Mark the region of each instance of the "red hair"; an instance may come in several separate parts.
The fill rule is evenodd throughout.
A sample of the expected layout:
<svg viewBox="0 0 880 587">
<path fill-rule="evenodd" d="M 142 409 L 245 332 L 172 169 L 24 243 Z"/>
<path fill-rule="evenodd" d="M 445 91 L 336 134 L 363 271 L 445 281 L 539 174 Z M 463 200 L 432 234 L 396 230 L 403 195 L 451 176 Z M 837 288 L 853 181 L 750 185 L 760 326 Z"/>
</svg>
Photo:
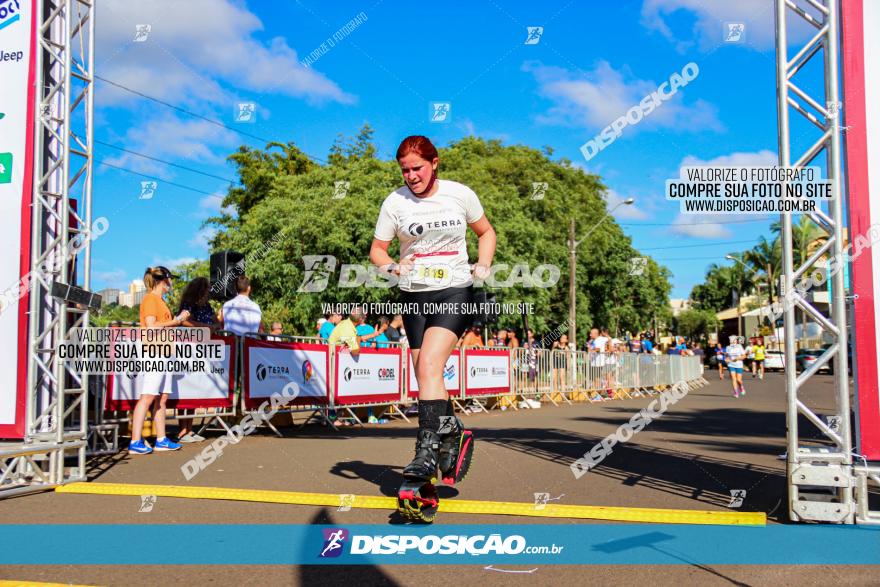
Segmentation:
<svg viewBox="0 0 880 587">
<path fill-rule="evenodd" d="M 423 159 L 430 162 L 438 157 L 438 151 L 431 141 L 427 137 L 419 135 L 407 136 L 401 143 L 396 154 L 396 158 L 398 161 L 410 153 L 414 153 Z"/>
</svg>

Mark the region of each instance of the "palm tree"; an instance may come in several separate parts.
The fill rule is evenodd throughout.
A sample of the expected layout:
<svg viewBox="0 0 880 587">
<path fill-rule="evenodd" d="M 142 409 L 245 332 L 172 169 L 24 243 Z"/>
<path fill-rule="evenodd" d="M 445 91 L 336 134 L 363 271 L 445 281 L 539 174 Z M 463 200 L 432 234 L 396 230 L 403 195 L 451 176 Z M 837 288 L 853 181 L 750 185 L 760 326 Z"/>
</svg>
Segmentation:
<svg viewBox="0 0 880 587">
<path fill-rule="evenodd" d="M 744 254 L 745 261 L 757 272 L 762 272 L 768 285 L 768 300 L 771 305 L 774 295 L 774 279 L 779 275 L 781 267 L 781 243 L 778 237 L 771 242 L 767 241 L 766 237 L 762 236 L 760 242 L 755 247 Z"/>
<path fill-rule="evenodd" d="M 792 225 L 793 259 L 796 264 L 801 265 L 806 261 L 813 252 L 827 240 L 828 234 L 820 227 L 807 215 L 801 215 L 798 223 Z M 781 221 L 776 221 L 770 227 L 771 231 L 778 236 L 781 232 Z"/>
</svg>

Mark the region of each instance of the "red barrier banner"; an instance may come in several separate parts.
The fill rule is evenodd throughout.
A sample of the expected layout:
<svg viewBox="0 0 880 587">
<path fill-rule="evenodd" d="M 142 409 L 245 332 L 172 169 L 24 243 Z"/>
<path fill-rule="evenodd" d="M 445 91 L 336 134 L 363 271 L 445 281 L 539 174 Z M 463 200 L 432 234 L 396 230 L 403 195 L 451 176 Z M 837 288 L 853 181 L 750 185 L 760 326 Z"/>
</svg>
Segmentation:
<svg viewBox="0 0 880 587">
<path fill-rule="evenodd" d="M 476 349 L 465 349 L 464 358 L 465 397 L 470 397 L 484 395 L 496 395 L 510 393 L 511 389 L 510 356 L 509 350 Z"/>
<path fill-rule="evenodd" d="M 257 408 L 275 393 L 280 393 L 288 383 L 295 383 L 299 389 L 298 396 L 287 405 L 326 405 L 328 400 L 329 347 L 325 344 L 266 340 L 249 337 L 244 337 L 244 364 L 243 395 L 245 409 L 252 410 Z"/>
<path fill-rule="evenodd" d="M 451 396 L 458 397 L 460 390 L 460 358 L 458 350 L 456 348 L 447 360 L 443 372 L 445 388 Z M 412 359 L 412 353 L 411 349 L 407 349 L 408 365 L 408 373 L 407 398 L 414 400 L 418 399 L 419 392 L 418 383 L 415 374 L 415 370 Z"/>
<path fill-rule="evenodd" d="M 381 404 L 400 403 L 401 388 L 403 381 L 401 374 L 402 368 L 403 354 L 400 348 L 375 349 L 362 347 L 356 356 L 340 347 L 337 352 L 334 377 L 335 385 L 334 405 L 348 405 L 374 403 Z"/>
</svg>

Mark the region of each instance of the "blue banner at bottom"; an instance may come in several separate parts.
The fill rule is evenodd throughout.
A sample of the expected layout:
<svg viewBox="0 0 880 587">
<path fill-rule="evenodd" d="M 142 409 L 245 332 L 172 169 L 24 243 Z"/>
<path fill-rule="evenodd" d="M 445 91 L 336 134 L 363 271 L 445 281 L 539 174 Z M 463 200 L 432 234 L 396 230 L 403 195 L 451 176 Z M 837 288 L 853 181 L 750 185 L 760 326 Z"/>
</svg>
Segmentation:
<svg viewBox="0 0 880 587">
<path fill-rule="evenodd" d="M 741 526 L 597 524 L 523 525 L 336 525 L 0 525 L 0 564 L 85 564 L 89 565 L 136 564 L 336 564 L 359 565 L 418 564 L 629 565 L 638 564 L 771 565 L 814 564 L 880 564 L 880 527 L 798 525 Z"/>
</svg>

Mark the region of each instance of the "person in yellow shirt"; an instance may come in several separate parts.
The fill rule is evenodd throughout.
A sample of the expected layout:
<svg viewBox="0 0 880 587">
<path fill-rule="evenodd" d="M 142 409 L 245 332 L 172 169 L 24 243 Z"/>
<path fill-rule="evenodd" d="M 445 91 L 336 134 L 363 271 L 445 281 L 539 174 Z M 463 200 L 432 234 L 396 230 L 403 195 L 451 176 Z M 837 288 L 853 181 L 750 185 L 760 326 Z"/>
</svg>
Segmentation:
<svg viewBox="0 0 880 587">
<path fill-rule="evenodd" d="M 340 321 L 333 329 L 328 337 L 327 342 L 331 346 L 340 344 L 344 344 L 354 356 L 359 353 L 360 343 L 356 329 L 355 321 L 359 315 L 359 311 L 355 309 L 348 318 Z"/>
<path fill-rule="evenodd" d="M 752 348 L 754 355 L 754 359 L 751 366 L 753 377 L 759 376 L 760 380 L 764 378 L 764 370 L 765 350 L 763 338 L 758 338 Z"/>
</svg>

